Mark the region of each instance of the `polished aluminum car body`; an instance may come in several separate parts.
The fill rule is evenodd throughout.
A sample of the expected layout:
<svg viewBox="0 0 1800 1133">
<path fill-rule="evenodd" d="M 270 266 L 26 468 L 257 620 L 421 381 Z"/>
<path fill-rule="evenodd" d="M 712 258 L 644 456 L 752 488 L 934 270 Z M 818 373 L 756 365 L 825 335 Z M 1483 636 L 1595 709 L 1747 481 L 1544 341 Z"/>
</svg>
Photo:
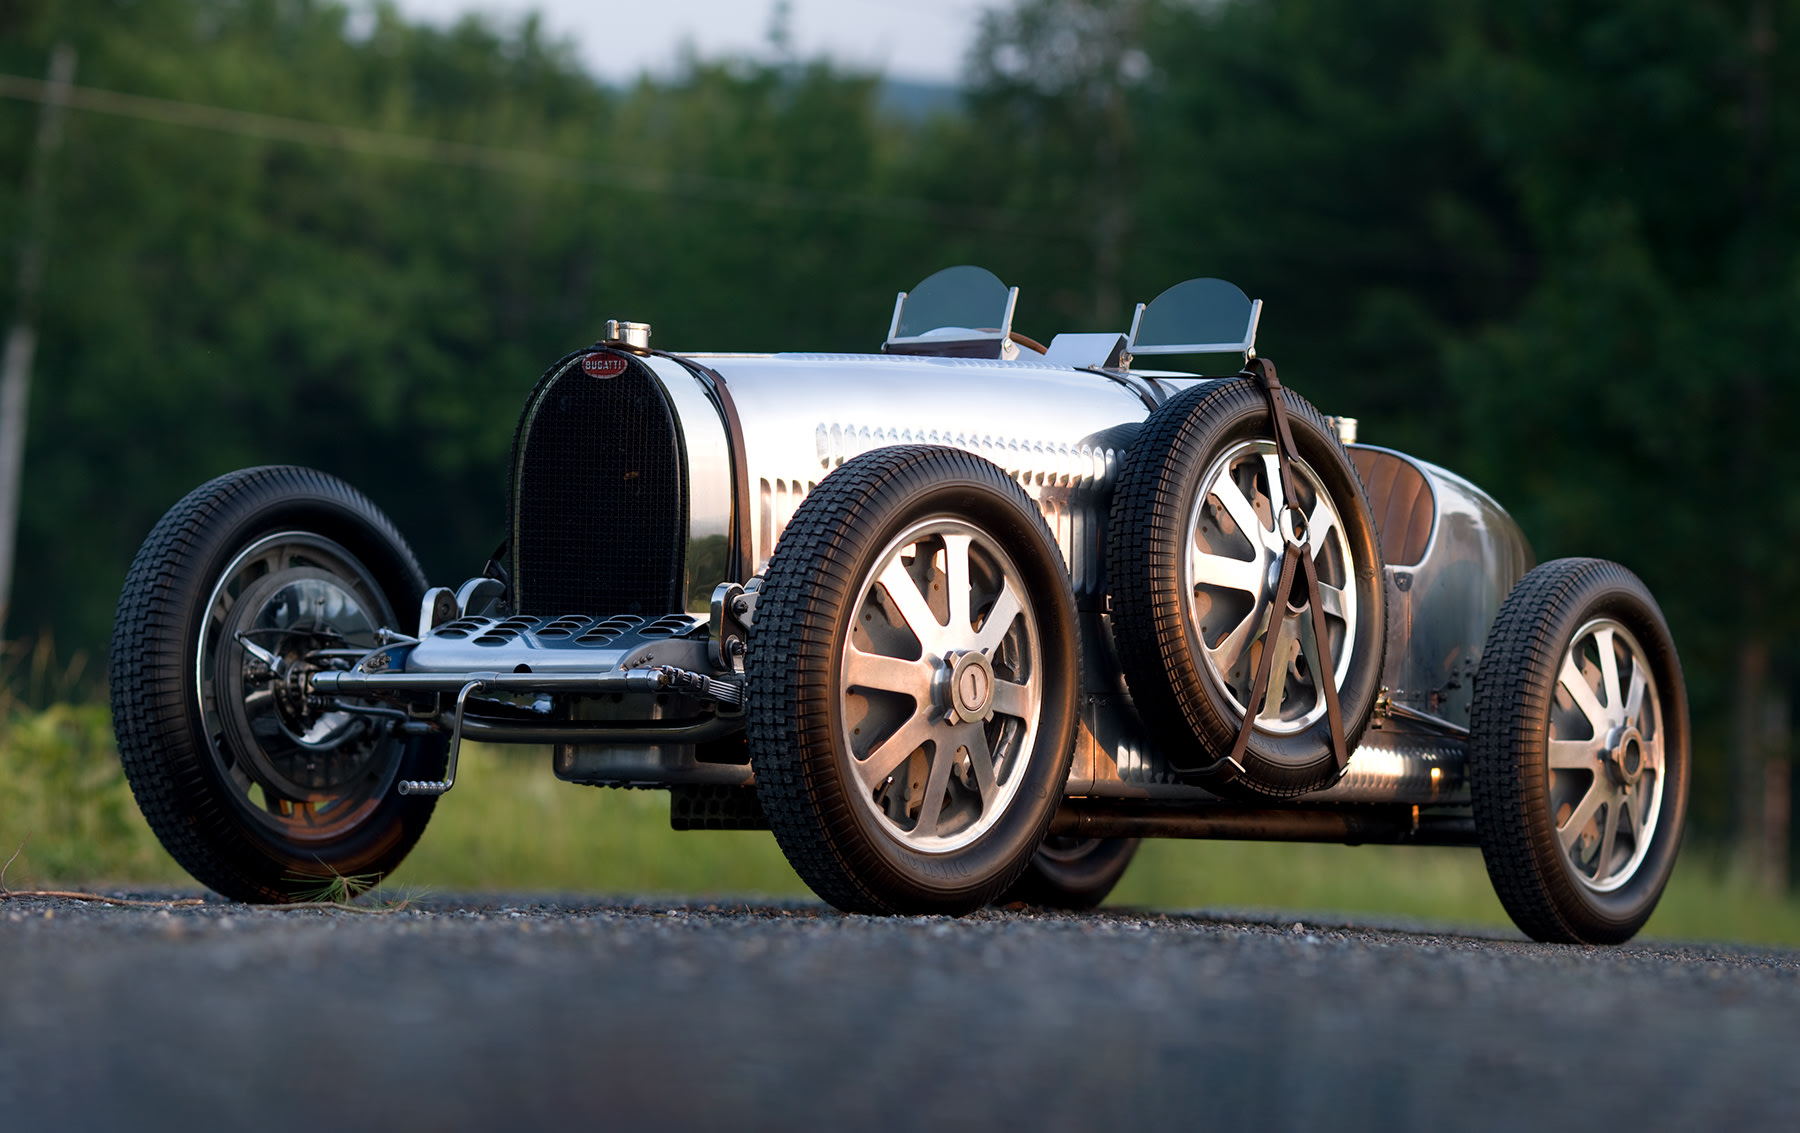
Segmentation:
<svg viewBox="0 0 1800 1133">
<path fill-rule="evenodd" d="M 1177 778 L 1138 720 L 1111 648 L 1105 534 L 1113 483 L 1144 419 L 1172 396 L 1211 377 L 1132 367 L 1125 335 L 1062 335 L 1043 350 L 1016 348 L 1005 333 L 971 332 L 943 354 L 985 350 L 1000 357 L 932 356 L 930 335 L 904 337 L 897 307 L 890 354 L 668 353 L 648 350 L 648 327 L 567 358 L 547 376 L 521 424 L 521 452 L 558 407 L 553 391 L 635 379 L 671 420 L 680 502 L 672 568 L 684 613 L 520 606 L 535 592 L 519 549 L 533 545 L 525 456 L 514 470 L 512 606 L 504 583 L 484 578 L 427 596 L 416 641 L 396 641 L 347 671 L 313 677 L 320 694 L 454 693 L 457 735 L 557 744 L 556 772 L 570 780 L 609 785 L 748 785 L 753 779 L 748 761 L 720 741 L 738 730 L 735 642 L 753 634 L 756 582 L 800 502 L 847 459 L 884 446 L 922 442 L 965 449 L 997 464 L 1035 500 L 1060 548 L 1073 585 L 1083 639 L 1085 700 L 1067 795 L 1130 800 L 1206 800 L 1208 793 Z M 1368 485 L 1384 550 L 1389 609 L 1382 700 L 1343 777 L 1331 787 L 1285 805 L 1383 803 L 1456 808 L 1468 800 L 1464 762 L 1472 675 L 1500 601 L 1534 561 L 1518 526 L 1490 496 L 1445 469 L 1387 449 L 1351 444 L 1348 451 Z M 607 417 L 582 421 L 579 443 L 610 451 Z M 611 541 L 630 547 L 634 529 L 589 531 L 590 556 Z M 630 482 L 641 470 L 608 468 L 604 474 Z M 1002 325 L 1008 328 L 1016 295 L 1008 295 Z"/>
</svg>

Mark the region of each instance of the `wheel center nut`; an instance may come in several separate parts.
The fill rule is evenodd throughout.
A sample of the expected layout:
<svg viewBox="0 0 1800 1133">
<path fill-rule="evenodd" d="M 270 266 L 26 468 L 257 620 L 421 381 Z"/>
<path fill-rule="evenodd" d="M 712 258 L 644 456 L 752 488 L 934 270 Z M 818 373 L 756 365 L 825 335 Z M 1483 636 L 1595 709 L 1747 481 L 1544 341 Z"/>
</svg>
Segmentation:
<svg viewBox="0 0 1800 1133">
<path fill-rule="evenodd" d="M 1642 778 L 1647 766 L 1647 755 L 1642 737 L 1634 727 L 1624 727 L 1607 750 L 1606 761 L 1609 770 L 1616 781 L 1623 785 L 1632 785 Z"/>
<path fill-rule="evenodd" d="M 951 706 L 955 715 L 963 720 L 985 720 L 991 717 L 994 685 L 993 669 L 986 656 L 976 650 L 955 654 L 951 660 L 949 681 Z"/>
</svg>

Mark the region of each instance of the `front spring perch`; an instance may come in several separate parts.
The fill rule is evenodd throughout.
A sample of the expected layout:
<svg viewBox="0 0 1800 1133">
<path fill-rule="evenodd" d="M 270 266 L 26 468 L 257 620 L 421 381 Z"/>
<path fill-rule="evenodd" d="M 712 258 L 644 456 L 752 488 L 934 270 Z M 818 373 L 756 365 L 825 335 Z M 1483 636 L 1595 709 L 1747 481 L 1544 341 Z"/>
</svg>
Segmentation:
<svg viewBox="0 0 1800 1133">
<path fill-rule="evenodd" d="M 463 685 L 456 698 L 445 778 L 440 781 L 412 780 L 401 780 L 398 784 L 398 792 L 403 795 L 419 795 L 442 796 L 454 786 L 461 742 L 466 701 L 472 693 L 483 688 L 486 682 L 481 680 L 472 680 Z"/>
</svg>

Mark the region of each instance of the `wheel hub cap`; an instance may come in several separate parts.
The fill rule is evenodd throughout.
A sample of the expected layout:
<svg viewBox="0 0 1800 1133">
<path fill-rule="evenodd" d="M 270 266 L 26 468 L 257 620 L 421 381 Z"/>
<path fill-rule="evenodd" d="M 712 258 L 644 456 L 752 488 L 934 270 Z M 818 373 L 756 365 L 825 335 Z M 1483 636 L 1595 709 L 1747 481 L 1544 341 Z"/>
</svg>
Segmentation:
<svg viewBox="0 0 1800 1133">
<path fill-rule="evenodd" d="M 991 719 L 993 709 L 994 675 L 992 667 L 985 656 L 977 651 L 950 654 L 945 658 L 949 677 L 950 723 Z"/>
<path fill-rule="evenodd" d="M 1623 786 L 1634 785 L 1642 779 L 1647 768 L 1648 755 L 1643 737 L 1635 727 L 1626 725 L 1616 730 L 1604 757 L 1610 774 L 1615 782 Z"/>
</svg>

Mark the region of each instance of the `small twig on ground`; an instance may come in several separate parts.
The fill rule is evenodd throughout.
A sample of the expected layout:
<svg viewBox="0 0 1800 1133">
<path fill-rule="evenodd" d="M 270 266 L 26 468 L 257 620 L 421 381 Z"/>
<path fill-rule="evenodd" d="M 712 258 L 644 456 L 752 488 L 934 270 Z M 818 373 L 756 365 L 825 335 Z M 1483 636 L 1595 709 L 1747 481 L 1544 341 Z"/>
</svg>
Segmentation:
<svg viewBox="0 0 1800 1133">
<path fill-rule="evenodd" d="M 23 850 L 25 844 L 23 840 L 0 869 L 0 901 L 23 898 L 58 898 L 128 906 L 147 907 L 189 906 L 204 904 L 202 898 L 192 898 L 155 900 L 137 900 L 81 891 L 43 890 L 12 890 L 5 884 L 5 874 Z"/>
<path fill-rule="evenodd" d="M 203 898 L 175 898 L 156 900 L 138 900 L 80 891 L 46 890 L 6 890 L 0 891 L 0 901 L 25 898 L 57 898 L 105 903 L 118 905 L 144 907 L 196 906 L 204 904 Z"/>
</svg>

